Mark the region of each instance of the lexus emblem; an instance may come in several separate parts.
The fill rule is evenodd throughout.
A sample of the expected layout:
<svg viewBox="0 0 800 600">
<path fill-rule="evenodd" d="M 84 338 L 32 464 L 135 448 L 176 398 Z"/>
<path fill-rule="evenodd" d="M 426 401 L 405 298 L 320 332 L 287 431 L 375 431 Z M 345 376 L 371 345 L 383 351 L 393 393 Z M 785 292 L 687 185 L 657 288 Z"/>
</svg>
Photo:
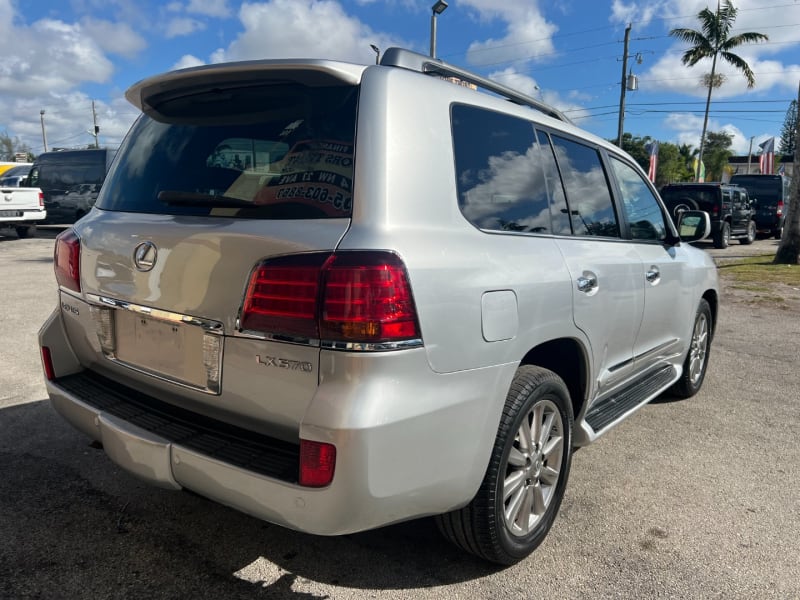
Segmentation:
<svg viewBox="0 0 800 600">
<path fill-rule="evenodd" d="M 138 244 L 134 250 L 133 257 L 133 261 L 136 269 L 142 272 L 150 271 L 155 265 L 157 258 L 157 248 L 153 242 L 148 241 Z"/>
</svg>

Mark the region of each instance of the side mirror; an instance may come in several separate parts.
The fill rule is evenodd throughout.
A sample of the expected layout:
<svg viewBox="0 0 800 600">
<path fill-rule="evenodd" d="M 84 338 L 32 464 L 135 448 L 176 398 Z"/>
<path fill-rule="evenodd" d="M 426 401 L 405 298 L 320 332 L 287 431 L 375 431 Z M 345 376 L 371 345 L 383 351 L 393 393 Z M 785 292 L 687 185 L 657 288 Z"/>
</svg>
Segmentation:
<svg viewBox="0 0 800 600">
<path fill-rule="evenodd" d="M 685 242 L 692 242 L 704 239 L 708 237 L 711 231 L 710 217 L 707 212 L 701 211 L 685 211 L 680 213 L 678 217 L 677 228 L 680 239 Z"/>
</svg>

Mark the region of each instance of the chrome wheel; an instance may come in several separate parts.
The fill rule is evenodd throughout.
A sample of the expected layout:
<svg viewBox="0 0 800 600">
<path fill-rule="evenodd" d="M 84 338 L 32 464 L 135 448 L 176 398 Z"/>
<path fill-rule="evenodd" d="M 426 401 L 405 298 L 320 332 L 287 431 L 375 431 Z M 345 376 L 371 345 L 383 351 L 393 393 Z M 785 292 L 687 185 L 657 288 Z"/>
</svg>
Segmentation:
<svg viewBox="0 0 800 600">
<path fill-rule="evenodd" d="M 696 385 L 703 376 L 705 367 L 706 357 L 708 346 L 709 323 L 707 315 L 701 311 L 697 316 L 692 335 L 689 359 L 689 378 L 692 385 Z"/>
<path fill-rule="evenodd" d="M 523 419 L 517 432 L 507 460 L 502 490 L 505 522 L 509 532 L 516 536 L 527 536 L 538 524 L 553 500 L 560 475 L 564 448 L 564 424 L 557 406 L 549 399 L 542 399 L 533 405 Z"/>
</svg>

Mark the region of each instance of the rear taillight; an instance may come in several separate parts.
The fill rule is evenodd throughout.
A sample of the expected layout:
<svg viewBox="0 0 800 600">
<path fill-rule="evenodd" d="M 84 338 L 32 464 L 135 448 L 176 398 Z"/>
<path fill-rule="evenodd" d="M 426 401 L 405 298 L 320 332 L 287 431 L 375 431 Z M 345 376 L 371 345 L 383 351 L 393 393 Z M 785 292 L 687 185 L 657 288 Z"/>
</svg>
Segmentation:
<svg viewBox="0 0 800 600">
<path fill-rule="evenodd" d="M 256 268 L 251 277 L 242 312 L 240 325 L 242 329 L 275 335 L 316 339 L 336 343 L 387 343 L 419 339 L 420 335 L 414 302 L 404 264 L 397 255 L 387 252 L 354 251 L 338 253 L 314 253 L 282 257 L 265 261 Z"/>
<path fill-rule="evenodd" d="M 38 195 L 39 205 L 40 209 L 44 207 L 44 200 L 43 193 L 40 191 Z"/>
<path fill-rule="evenodd" d="M 776 211 L 777 216 L 782 216 L 784 207 L 784 202 L 782 201 L 778 201 L 777 208 L 777 213 Z"/>
<path fill-rule="evenodd" d="M 414 303 L 403 263 L 396 255 L 388 253 L 351 252 L 334 255 L 333 259 L 326 266 L 323 301 L 320 326 L 322 340 L 371 343 L 401 341 L 418 338 L 419 334 Z"/>
<path fill-rule="evenodd" d="M 51 353 L 49 347 L 43 346 L 41 348 L 41 357 L 46 379 L 50 381 L 55 380 L 55 373 Z"/>
<path fill-rule="evenodd" d="M 719 215 L 719 206 L 715 205 L 712 208 L 712 214 L 715 218 L 716 217 Z"/>
<path fill-rule="evenodd" d="M 241 329 L 263 332 L 274 334 L 319 339 L 319 333 L 317 321 L 320 275 L 323 264 L 330 255 L 316 253 L 310 254 L 286 256 L 264 262 L 256 268 L 251 277 L 241 317 Z"/>
<path fill-rule="evenodd" d="M 59 234 L 56 239 L 54 254 L 54 266 L 55 274 L 58 284 L 69 289 L 77 292 L 81 292 L 80 279 L 80 240 L 73 229 L 67 229 Z"/>
<path fill-rule="evenodd" d="M 333 479 L 336 460 L 336 447 L 331 444 L 300 439 L 299 485 L 310 487 L 323 487 L 329 485 Z"/>
</svg>

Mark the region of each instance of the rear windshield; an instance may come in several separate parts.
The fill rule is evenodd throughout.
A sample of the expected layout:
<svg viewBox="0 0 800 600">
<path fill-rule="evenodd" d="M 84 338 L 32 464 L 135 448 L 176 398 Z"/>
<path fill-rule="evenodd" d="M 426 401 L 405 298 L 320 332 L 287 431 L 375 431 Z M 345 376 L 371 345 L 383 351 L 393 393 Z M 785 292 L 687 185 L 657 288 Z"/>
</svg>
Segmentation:
<svg viewBox="0 0 800 600">
<path fill-rule="evenodd" d="M 688 203 L 691 208 L 695 208 L 690 201 L 694 202 L 699 210 L 705 210 L 702 206 L 712 206 L 719 202 L 720 195 L 720 188 L 702 188 L 680 187 L 678 188 L 664 188 L 661 193 L 662 199 L 669 205 L 676 203 Z"/>
<path fill-rule="evenodd" d="M 158 114 L 141 116 L 129 134 L 98 198 L 97 206 L 103 210 L 163 214 L 268 219 L 298 219 L 350 217 L 352 210 L 352 190 L 357 87 L 309 87 L 293 84 L 274 85 L 215 90 L 173 100 L 158 107 Z"/>
<path fill-rule="evenodd" d="M 768 176 L 764 177 L 732 176 L 731 182 L 746 188 L 750 197 L 755 199 L 776 201 L 783 199 L 783 180 L 779 176 L 773 177 Z"/>
</svg>

